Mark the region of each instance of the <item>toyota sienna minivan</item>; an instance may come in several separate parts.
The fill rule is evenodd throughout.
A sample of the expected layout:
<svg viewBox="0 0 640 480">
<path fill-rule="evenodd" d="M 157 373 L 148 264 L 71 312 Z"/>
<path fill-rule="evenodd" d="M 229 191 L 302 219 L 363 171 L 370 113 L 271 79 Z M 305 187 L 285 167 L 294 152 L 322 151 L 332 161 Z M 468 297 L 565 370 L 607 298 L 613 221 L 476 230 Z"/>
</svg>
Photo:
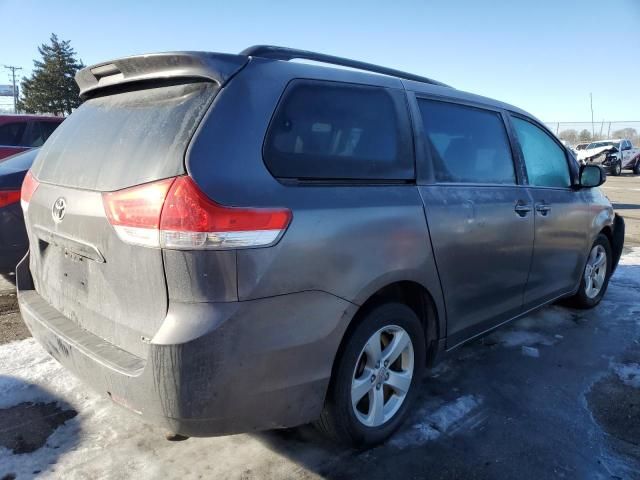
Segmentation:
<svg viewBox="0 0 640 480">
<path fill-rule="evenodd" d="M 537 119 L 513 106 L 464 92 L 424 77 L 343 58 L 278 47 L 257 46 L 237 54 L 183 52 L 133 56 L 85 68 L 76 75 L 84 103 L 49 137 L 24 182 L 21 197 L 31 250 L 16 269 L 20 310 L 35 339 L 57 360 L 94 389 L 139 416 L 182 436 L 208 436 L 294 426 L 312 422 L 337 442 L 368 446 L 388 438 L 410 411 L 425 370 L 439 354 L 560 298 L 581 309 L 599 304 L 623 249 L 624 224 L 598 187 L 605 179 L 599 166 L 578 166 L 560 141 Z"/>
</svg>

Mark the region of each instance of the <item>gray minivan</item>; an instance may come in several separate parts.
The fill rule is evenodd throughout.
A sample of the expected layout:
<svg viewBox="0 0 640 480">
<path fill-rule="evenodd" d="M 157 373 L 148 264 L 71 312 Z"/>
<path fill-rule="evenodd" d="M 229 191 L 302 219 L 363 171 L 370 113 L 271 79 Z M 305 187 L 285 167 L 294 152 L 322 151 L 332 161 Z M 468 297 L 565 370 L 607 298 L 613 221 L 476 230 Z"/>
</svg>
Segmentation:
<svg viewBox="0 0 640 480">
<path fill-rule="evenodd" d="M 599 166 L 577 166 L 563 145 L 540 121 L 516 107 L 460 91 L 427 78 L 351 60 L 293 49 L 257 46 L 236 55 L 194 52 L 165 53 L 130 57 L 86 68 L 76 75 L 84 102 L 45 143 L 23 185 L 22 200 L 31 250 L 16 270 L 20 310 L 35 339 L 58 361 L 93 388 L 143 418 L 184 436 L 207 436 L 293 426 L 312 422 L 337 441 L 364 446 L 385 440 L 408 414 L 426 367 L 444 352 L 548 303 L 563 299 L 585 309 L 599 304 L 623 249 L 624 223 L 598 187 L 605 179 Z"/>
</svg>

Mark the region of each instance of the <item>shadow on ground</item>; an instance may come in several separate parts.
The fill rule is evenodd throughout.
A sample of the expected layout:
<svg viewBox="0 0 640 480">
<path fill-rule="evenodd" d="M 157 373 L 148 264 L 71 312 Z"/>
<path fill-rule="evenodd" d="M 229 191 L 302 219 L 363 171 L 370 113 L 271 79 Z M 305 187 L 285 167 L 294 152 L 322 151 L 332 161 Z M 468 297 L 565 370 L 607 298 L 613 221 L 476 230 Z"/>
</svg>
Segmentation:
<svg viewBox="0 0 640 480">
<path fill-rule="evenodd" d="M 327 442 L 310 427 L 262 433 L 256 436 L 269 448 L 292 460 L 313 476 L 336 479 L 445 478 L 485 479 L 506 478 L 534 479 L 555 477 L 574 478 L 640 478 L 640 390 L 634 386 L 635 370 L 620 370 L 620 365 L 640 368 L 640 315 L 640 266 L 621 265 L 603 303 L 594 310 L 583 311 L 554 306 L 545 308 L 451 353 L 425 377 L 413 415 L 391 439 L 381 446 L 365 451 L 341 448 Z"/>
<path fill-rule="evenodd" d="M 76 417 L 77 412 L 69 405 L 38 385 L 27 383 L 20 379 L 5 375 L 0 375 L 0 409 L 0 480 L 19 478 L 30 478 L 44 471 L 55 472 L 55 463 L 64 453 L 75 448 L 78 443 L 81 429 Z M 13 399 L 16 403 L 12 404 Z"/>
</svg>

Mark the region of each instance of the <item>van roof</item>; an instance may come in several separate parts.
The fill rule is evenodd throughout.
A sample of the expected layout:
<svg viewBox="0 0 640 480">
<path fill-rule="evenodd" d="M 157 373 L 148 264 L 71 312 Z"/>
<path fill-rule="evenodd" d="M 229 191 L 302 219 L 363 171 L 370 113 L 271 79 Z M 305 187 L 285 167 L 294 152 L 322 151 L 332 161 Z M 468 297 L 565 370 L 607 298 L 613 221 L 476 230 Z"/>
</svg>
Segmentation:
<svg viewBox="0 0 640 480">
<path fill-rule="evenodd" d="M 84 68 L 76 74 L 76 80 L 80 88 L 80 95 L 83 99 L 104 88 L 144 81 L 189 78 L 213 81 L 222 86 L 249 62 L 253 57 L 285 63 L 297 59 L 318 62 L 314 65 L 308 64 L 307 69 L 345 67 L 358 70 L 360 78 L 364 75 L 378 76 L 382 75 L 398 78 L 408 90 L 430 94 L 508 110 L 532 117 L 530 114 L 512 105 L 489 98 L 458 90 L 431 78 L 360 61 L 308 51 L 268 45 L 256 45 L 245 49 L 238 54 L 231 54 L 196 51 L 178 51 L 131 56 L 109 61 Z M 295 70 L 299 72 L 305 66 L 297 62 Z"/>
</svg>

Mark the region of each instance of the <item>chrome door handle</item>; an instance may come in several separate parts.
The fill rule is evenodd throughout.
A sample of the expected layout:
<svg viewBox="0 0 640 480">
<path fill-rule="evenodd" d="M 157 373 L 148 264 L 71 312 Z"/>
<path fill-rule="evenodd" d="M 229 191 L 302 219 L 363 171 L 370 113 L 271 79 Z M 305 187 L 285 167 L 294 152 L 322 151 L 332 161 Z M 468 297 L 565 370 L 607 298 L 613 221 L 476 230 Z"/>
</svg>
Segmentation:
<svg viewBox="0 0 640 480">
<path fill-rule="evenodd" d="M 531 210 L 532 210 L 530 205 L 522 203 L 517 203 L 514 208 L 515 212 L 522 217 L 526 216 Z"/>
<path fill-rule="evenodd" d="M 547 204 L 537 204 L 536 207 L 536 211 L 540 213 L 542 216 L 547 215 L 550 210 L 551 210 L 551 206 Z"/>
</svg>

